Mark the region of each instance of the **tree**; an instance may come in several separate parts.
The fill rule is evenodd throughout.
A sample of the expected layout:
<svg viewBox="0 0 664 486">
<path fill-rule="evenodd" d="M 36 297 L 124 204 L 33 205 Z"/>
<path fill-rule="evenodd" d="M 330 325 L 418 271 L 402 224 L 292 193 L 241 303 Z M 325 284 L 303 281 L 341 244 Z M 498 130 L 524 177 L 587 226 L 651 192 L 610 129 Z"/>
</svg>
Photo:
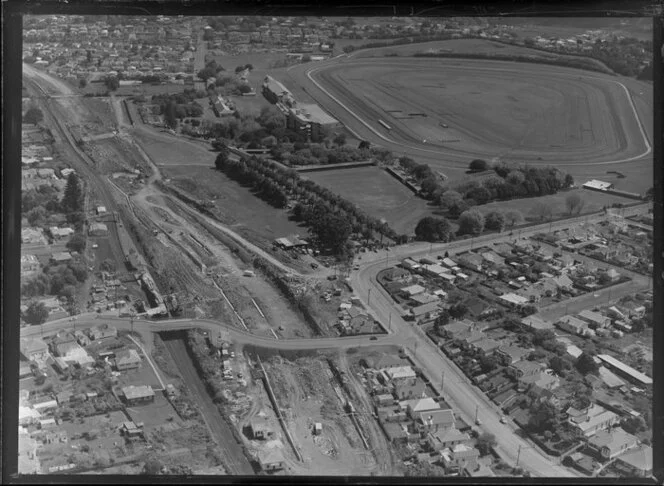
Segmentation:
<svg viewBox="0 0 664 486">
<path fill-rule="evenodd" d="M 339 146 L 344 146 L 346 143 L 346 138 L 347 138 L 345 133 L 340 133 L 333 139 L 333 143 L 334 143 Z"/>
<path fill-rule="evenodd" d="M 646 430 L 646 424 L 643 418 L 639 417 L 628 417 L 622 421 L 621 426 L 627 433 L 632 434 L 636 434 L 641 431 Z"/>
<path fill-rule="evenodd" d="M 583 208 L 585 204 L 585 200 L 578 193 L 574 192 L 575 193 L 568 194 L 565 199 L 565 203 L 568 211 L 568 214 L 571 215 L 575 213 L 579 214 Z"/>
<path fill-rule="evenodd" d="M 528 424 L 528 428 L 533 432 L 538 433 L 543 433 L 547 430 L 554 432 L 557 430 L 560 420 L 557 408 L 551 403 L 547 401 L 540 402 L 535 402 L 530 409 L 530 416 Z"/>
<path fill-rule="evenodd" d="M 84 89 L 87 85 L 87 80 L 84 78 L 79 78 L 79 88 Z"/>
<path fill-rule="evenodd" d="M 461 302 L 451 306 L 448 311 L 450 316 L 455 319 L 461 319 L 467 314 L 469 310 L 467 306 Z"/>
<path fill-rule="evenodd" d="M 564 178 L 564 180 L 563 187 L 568 188 L 572 187 L 574 184 L 574 180 L 572 175 L 568 173 L 567 173 Z"/>
<path fill-rule="evenodd" d="M 558 356 L 554 356 L 550 359 L 549 364 L 550 368 L 558 375 L 563 375 L 572 368 L 572 363 L 567 359 L 563 357 Z"/>
<path fill-rule="evenodd" d="M 27 323 L 35 325 L 39 325 L 45 322 L 49 315 L 48 309 L 46 307 L 43 302 L 33 302 L 29 304 L 29 305 L 24 314 L 24 318 Z"/>
<path fill-rule="evenodd" d="M 119 79 L 115 76 L 110 76 L 105 78 L 105 84 L 109 91 L 114 91 L 118 89 L 119 85 Z"/>
<path fill-rule="evenodd" d="M 474 159 L 469 165 L 469 170 L 472 172 L 481 172 L 485 171 L 489 169 L 489 165 L 485 160 L 479 159 Z"/>
<path fill-rule="evenodd" d="M 176 129 L 178 124 L 177 115 L 177 106 L 175 102 L 171 100 L 166 106 L 164 110 L 164 122 L 168 127 L 172 129 Z"/>
<path fill-rule="evenodd" d="M 552 218 L 553 212 L 551 206 L 542 202 L 537 202 L 533 207 L 531 211 L 533 214 L 539 217 L 541 221 L 548 220 Z"/>
<path fill-rule="evenodd" d="M 415 229 L 415 234 L 417 239 L 432 242 L 444 241 L 445 242 L 449 241 L 451 234 L 451 226 L 448 220 L 444 218 L 438 218 L 427 216 L 419 221 Z"/>
<path fill-rule="evenodd" d="M 23 119 L 24 123 L 30 123 L 36 125 L 43 120 L 43 112 L 38 108 L 32 105 L 26 112 Z"/>
<path fill-rule="evenodd" d="M 523 222 L 523 216 L 521 212 L 517 210 L 511 210 L 504 213 L 506 223 L 511 229 L 517 224 Z"/>
<path fill-rule="evenodd" d="M 485 227 L 488 229 L 497 230 L 502 232 L 504 228 L 506 223 L 506 219 L 504 213 L 501 211 L 491 211 L 486 215 L 485 220 Z"/>
<path fill-rule="evenodd" d="M 80 233 L 75 233 L 70 239 L 67 243 L 66 247 L 72 251 L 82 253 L 86 247 L 87 240 L 86 240 L 85 236 Z"/>
<path fill-rule="evenodd" d="M 371 147 L 371 146 L 370 142 L 363 140 L 359 142 L 358 148 L 359 150 L 370 149 Z"/>
<path fill-rule="evenodd" d="M 584 375 L 591 374 L 597 374 L 599 367 L 590 354 L 583 352 L 577 359 L 575 363 L 576 368 L 580 373 Z"/>
<path fill-rule="evenodd" d="M 155 458 L 151 458 L 146 461 L 143 468 L 142 474 L 147 475 L 159 475 L 164 467 L 162 462 Z"/>
<path fill-rule="evenodd" d="M 482 433 L 477 439 L 476 447 L 479 451 L 482 456 L 490 454 L 492 448 L 497 445 L 497 441 L 495 435 L 488 433 Z"/>
<path fill-rule="evenodd" d="M 41 226 L 44 222 L 48 214 L 45 208 L 41 206 L 37 206 L 31 210 L 27 214 L 27 220 L 31 226 Z"/>
<path fill-rule="evenodd" d="M 477 235 L 481 234 L 484 228 L 484 218 L 481 212 L 475 209 L 471 209 L 462 213 L 459 218 L 459 234 L 470 234 Z"/>
<path fill-rule="evenodd" d="M 65 211 L 79 211 L 82 209 L 83 197 L 79 176 L 73 171 L 68 177 L 61 205 Z"/>
</svg>

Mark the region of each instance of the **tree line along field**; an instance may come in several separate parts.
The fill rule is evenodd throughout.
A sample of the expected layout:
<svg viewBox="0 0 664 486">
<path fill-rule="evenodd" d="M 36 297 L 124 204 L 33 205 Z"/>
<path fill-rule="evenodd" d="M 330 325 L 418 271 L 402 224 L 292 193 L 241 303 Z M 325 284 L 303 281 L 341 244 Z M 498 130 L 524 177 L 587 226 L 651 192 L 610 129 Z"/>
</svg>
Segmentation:
<svg viewBox="0 0 664 486">
<path fill-rule="evenodd" d="M 410 59 L 392 58 L 350 61 L 319 70 L 313 75 L 358 115 L 384 134 L 388 132 L 378 124 L 379 118 L 391 125 L 390 139 L 421 143 L 425 139 L 427 147 L 455 156 L 508 157 L 514 160 L 536 160 L 541 157 L 554 164 L 622 159 L 640 155 L 646 148 L 636 119 L 623 89 L 616 81 L 598 74 L 549 66 L 496 62 L 452 61 L 440 59 Z"/>
<path fill-rule="evenodd" d="M 431 215 L 434 208 L 429 207 L 426 201 L 418 197 L 402 184 L 389 175 L 384 170 L 371 166 L 366 167 L 314 172 L 307 173 L 305 177 L 334 192 L 353 203 L 373 217 L 385 219 L 390 226 L 398 233 L 412 234 L 418 220 L 427 215 Z"/>
</svg>

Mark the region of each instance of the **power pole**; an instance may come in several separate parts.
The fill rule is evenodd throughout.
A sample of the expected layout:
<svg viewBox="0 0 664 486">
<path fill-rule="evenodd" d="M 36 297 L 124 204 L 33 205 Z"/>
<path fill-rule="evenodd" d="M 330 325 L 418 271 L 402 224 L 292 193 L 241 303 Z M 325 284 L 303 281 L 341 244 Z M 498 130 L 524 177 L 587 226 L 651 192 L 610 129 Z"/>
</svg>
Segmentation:
<svg viewBox="0 0 664 486">
<path fill-rule="evenodd" d="M 388 331 L 391 330 L 391 321 L 392 315 L 390 312 L 389 316 L 388 325 Z"/>
<path fill-rule="evenodd" d="M 441 396 L 443 394 L 444 390 L 445 377 L 445 373 L 446 372 L 442 371 L 441 392 Z"/>
<path fill-rule="evenodd" d="M 479 405 L 476 405 L 475 418 L 475 423 L 477 423 L 478 419 L 478 411 Z"/>
<path fill-rule="evenodd" d="M 520 444 L 518 447 L 518 451 L 516 463 L 515 468 L 519 468 L 518 467 L 520 456 L 520 454 L 522 446 Z"/>
<path fill-rule="evenodd" d="M 369 287 L 368 293 L 368 297 L 367 306 L 370 306 L 370 298 L 372 289 L 370 288 Z"/>
</svg>

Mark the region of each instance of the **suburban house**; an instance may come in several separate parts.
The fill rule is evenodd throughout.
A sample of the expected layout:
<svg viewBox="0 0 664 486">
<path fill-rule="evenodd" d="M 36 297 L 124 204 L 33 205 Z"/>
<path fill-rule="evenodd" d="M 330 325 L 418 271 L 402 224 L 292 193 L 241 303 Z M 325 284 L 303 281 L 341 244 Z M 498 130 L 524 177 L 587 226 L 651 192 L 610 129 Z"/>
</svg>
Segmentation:
<svg viewBox="0 0 664 486">
<path fill-rule="evenodd" d="M 260 450 L 257 456 L 258 462 L 262 470 L 266 472 L 270 472 L 284 469 L 284 460 L 283 453 L 279 449 L 275 448 L 265 450 Z"/>
<path fill-rule="evenodd" d="M 117 352 L 115 359 L 115 366 L 118 371 L 123 371 L 131 369 L 135 369 L 139 368 L 142 362 L 141 357 L 135 349 L 126 349 Z"/>
<path fill-rule="evenodd" d="M 69 342 L 54 345 L 55 354 L 67 362 L 75 361 L 80 366 L 88 366 L 94 364 L 94 359 L 88 354 L 86 350 L 75 341 Z"/>
<path fill-rule="evenodd" d="M 489 251 L 481 254 L 481 257 L 486 261 L 496 266 L 500 266 L 504 265 L 505 261 L 505 259 L 494 252 L 493 251 Z"/>
<path fill-rule="evenodd" d="M 134 385 L 129 385 L 121 389 L 122 394 L 125 398 L 127 404 L 131 406 L 154 401 L 155 394 L 151 386 L 145 385 L 136 386 Z"/>
<path fill-rule="evenodd" d="M 394 394 L 398 400 L 404 400 L 418 398 L 424 398 L 426 387 L 425 383 L 418 377 L 400 380 L 394 385 Z"/>
<path fill-rule="evenodd" d="M 643 446 L 635 450 L 631 450 L 616 459 L 616 463 L 626 470 L 626 473 L 638 477 L 648 477 L 652 475 L 653 465 L 653 449 L 649 446 Z"/>
<path fill-rule="evenodd" d="M 619 421 L 619 416 L 599 405 L 593 403 L 591 406 L 584 410 L 578 410 L 573 408 L 567 409 L 568 418 L 568 422 L 572 427 L 578 436 L 589 438 L 598 432 L 605 429 L 609 429 Z"/>
<path fill-rule="evenodd" d="M 41 338 L 38 337 L 34 338 L 20 338 L 20 350 L 24 357 L 29 361 L 46 359 L 49 355 L 48 346 Z"/>
<path fill-rule="evenodd" d="M 511 375 L 518 379 L 520 379 L 524 377 L 535 376 L 542 372 L 546 369 L 546 365 L 542 363 L 531 361 L 520 361 L 513 364 L 508 367 L 507 370 Z"/>
<path fill-rule="evenodd" d="M 36 256 L 31 254 L 23 254 L 20 259 L 21 265 L 21 275 L 25 276 L 35 272 L 38 272 L 40 268 L 40 263 Z"/>
<path fill-rule="evenodd" d="M 74 337 L 79 344 L 80 345 L 84 347 L 85 346 L 89 345 L 91 342 L 90 338 L 83 332 L 80 330 L 75 330 L 73 334 Z"/>
<path fill-rule="evenodd" d="M 482 337 L 481 328 L 475 323 L 467 319 L 464 319 L 459 321 L 453 321 L 442 327 L 442 331 L 444 336 L 449 339 L 459 339 L 469 334 L 474 331 L 479 333 Z"/>
<path fill-rule="evenodd" d="M 506 294 L 499 296 L 500 301 L 505 304 L 509 307 L 515 309 L 520 309 L 529 303 L 529 299 L 517 294 L 511 293 L 506 293 Z"/>
<path fill-rule="evenodd" d="M 415 412 L 411 415 L 415 420 L 416 427 L 422 432 L 434 432 L 447 429 L 454 427 L 455 421 L 454 412 L 450 409 L 434 409 Z"/>
<path fill-rule="evenodd" d="M 596 454 L 598 458 L 604 461 L 611 460 L 630 449 L 637 447 L 640 444 L 638 438 L 626 432 L 621 428 L 618 427 L 610 431 L 601 430 L 588 440 L 588 447 Z"/>
<path fill-rule="evenodd" d="M 416 284 L 400 289 L 401 294 L 405 297 L 410 299 L 414 296 L 424 292 L 426 289 L 423 287 L 419 285 Z"/>
<path fill-rule="evenodd" d="M 457 255 L 457 259 L 460 266 L 478 272 L 482 272 L 482 265 L 484 261 L 482 257 L 474 253 L 469 252 L 459 255 Z"/>
<path fill-rule="evenodd" d="M 408 415 L 413 419 L 415 419 L 417 413 L 426 411 L 439 410 L 441 406 L 433 398 L 427 397 L 428 398 L 414 399 L 399 402 L 401 409 L 406 410 Z"/>
<path fill-rule="evenodd" d="M 518 362 L 525 358 L 529 353 L 530 355 L 531 350 L 525 349 L 518 346 L 510 345 L 501 345 L 496 349 L 495 354 L 500 357 L 507 366 Z"/>
<path fill-rule="evenodd" d="M 451 448 L 458 444 L 466 443 L 470 440 L 470 436 L 466 433 L 461 432 L 454 427 L 444 428 L 427 433 L 427 442 L 431 450 L 440 451 L 446 448 Z"/>
<path fill-rule="evenodd" d="M 553 390 L 557 388 L 560 384 L 560 380 L 558 377 L 545 373 L 541 372 L 534 375 L 524 376 L 518 379 L 520 385 L 527 388 L 533 386 L 539 387 L 540 389 L 547 390 Z"/>
<path fill-rule="evenodd" d="M 400 366 L 398 367 L 389 368 L 381 370 L 381 372 L 384 376 L 385 382 L 390 382 L 395 380 L 406 379 L 411 379 L 416 377 L 415 371 L 409 366 Z"/>
<path fill-rule="evenodd" d="M 69 262 L 72 258 L 72 255 L 68 252 L 58 252 L 52 254 L 50 259 L 52 263 L 58 264 L 65 263 Z"/>
<path fill-rule="evenodd" d="M 59 241 L 67 238 L 71 236 L 74 232 L 73 228 L 67 227 L 49 227 L 49 231 L 55 241 Z"/>
<path fill-rule="evenodd" d="M 587 310 L 582 310 L 578 315 L 581 319 L 589 323 L 597 326 L 603 328 L 609 326 L 611 322 L 611 319 L 599 313 Z"/>
<path fill-rule="evenodd" d="M 493 339 L 489 338 L 484 338 L 468 344 L 470 345 L 468 346 L 476 352 L 486 356 L 492 355 L 500 346 L 499 342 Z"/>
<path fill-rule="evenodd" d="M 401 265 L 404 268 L 408 270 L 415 270 L 419 268 L 420 268 L 420 264 L 413 260 L 409 258 L 402 260 Z"/>
<path fill-rule="evenodd" d="M 427 319 L 436 317 L 440 313 L 439 302 L 436 301 L 414 307 L 410 309 L 411 315 L 415 318 L 422 318 Z"/>
<path fill-rule="evenodd" d="M 402 268 L 395 267 L 390 269 L 389 269 L 383 273 L 385 279 L 392 282 L 397 281 L 402 282 L 410 280 L 411 276 L 410 272 Z"/>
<path fill-rule="evenodd" d="M 477 470 L 479 455 L 480 455 L 478 450 L 464 444 L 458 444 L 450 448 L 444 449 L 441 453 L 441 462 L 447 474 L 462 474 L 465 470 L 472 471 Z"/>
<path fill-rule="evenodd" d="M 570 315 L 567 315 L 562 317 L 555 323 L 557 327 L 563 330 L 573 334 L 580 335 L 584 334 L 588 328 L 588 324 L 587 322 Z"/>
<path fill-rule="evenodd" d="M 117 337 L 117 330 L 115 327 L 108 324 L 101 324 L 90 329 L 89 334 L 91 339 L 96 341 L 107 338 L 112 337 Z"/>
<path fill-rule="evenodd" d="M 531 315 L 523 318 L 520 321 L 523 325 L 537 329 L 549 329 L 553 328 L 553 324 L 548 321 L 546 321 L 539 317 L 535 315 Z"/>
<path fill-rule="evenodd" d="M 47 243 L 46 239 L 44 236 L 43 231 L 39 228 L 26 228 L 21 230 L 21 242 L 24 244 L 39 244 L 46 245 Z"/>
</svg>

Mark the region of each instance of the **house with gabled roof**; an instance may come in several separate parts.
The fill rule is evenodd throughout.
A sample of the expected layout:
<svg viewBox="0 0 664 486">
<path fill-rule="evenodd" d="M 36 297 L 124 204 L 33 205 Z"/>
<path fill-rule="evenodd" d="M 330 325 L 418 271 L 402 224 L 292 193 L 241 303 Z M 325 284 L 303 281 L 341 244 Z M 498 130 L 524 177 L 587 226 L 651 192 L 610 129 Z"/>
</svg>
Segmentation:
<svg viewBox="0 0 664 486">
<path fill-rule="evenodd" d="M 505 261 L 505 259 L 493 251 L 489 251 L 481 253 L 481 257 L 486 261 L 493 265 L 500 266 L 504 265 Z"/>
<path fill-rule="evenodd" d="M 478 272 L 482 272 L 482 266 L 484 261 L 481 256 L 471 252 L 469 252 L 462 254 L 456 256 L 457 260 L 460 266 Z"/>
<path fill-rule="evenodd" d="M 426 433 L 453 428 L 456 420 L 453 411 L 450 409 L 439 409 L 427 410 L 412 413 L 411 416 L 415 421 L 416 426 L 420 432 L 424 432 Z"/>
<path fill-rule="evenodd" d="M 588 446 L 597 456 L 600 460 L 607 461 L 613 459 L 631 449 L 636 448 L 639 444 L 639 439 L 633 435 L 626 432 L 619 427 L 609 431 L 605 430 L 601 430 L 588 440 Z"/>
<path fill-rule="evenodd" d="M 508 367 L 507 370 L 511 375 L 518 379 L 525 377 L 537 375 L 542 372 L 546 369 L 546 365 L 542 363 L 533 361 L 520 361 L 513 364 Z"/>
<path fill-rule="evenodd" d="M 458 444 L 450 448 L 444 449 L 441 453 L 441 462 L 447 474 L 459 474 L 466 470 L 473 471 L 477 469 L 479 456 L 480 455 L 478 450 L 464 444 Z"/>
<path fill-rule="evenodd" d="M 587 438 L 595 435 L 598 431 L 610 428 L 619 421 L 619 416 L 599 405 L 593 403 L 591 406 L 583 410 L 578 410 L 571 407 L 567 410 L 568 418 L 568 422 L 578 436 Z"/>
<path fill-rule="evenodd" d="M 456 446 L 458 444 L 464 444 L 470 442 L 470 436 L 466 433 L 459 431 L 455 426 L 432 431 L 427 433 L 427 443 L 430 449 L 437 451 Z"/>
</svg>

